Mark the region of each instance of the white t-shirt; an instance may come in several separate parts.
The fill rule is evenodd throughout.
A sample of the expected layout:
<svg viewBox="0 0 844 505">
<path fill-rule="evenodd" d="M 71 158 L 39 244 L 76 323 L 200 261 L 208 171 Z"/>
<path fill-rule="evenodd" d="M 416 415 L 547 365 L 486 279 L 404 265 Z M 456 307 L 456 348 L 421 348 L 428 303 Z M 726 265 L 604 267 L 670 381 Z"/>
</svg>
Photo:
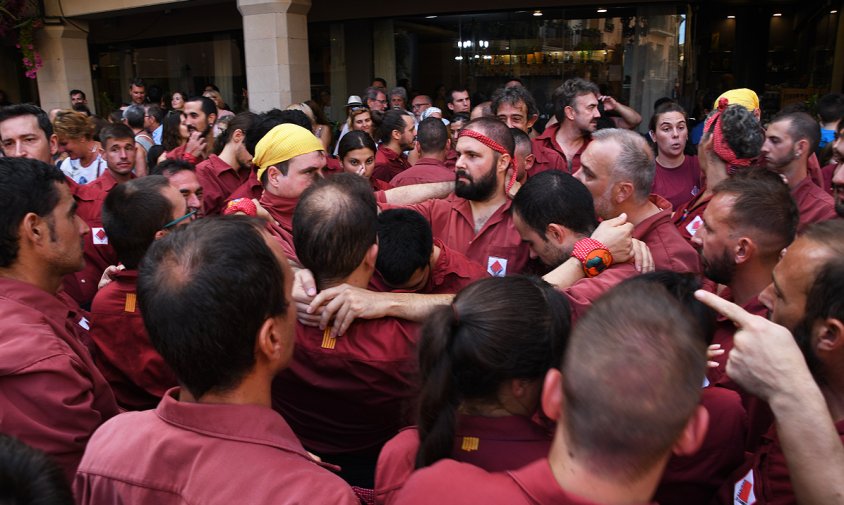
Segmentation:
<svg viewBox="0 0 844 505">
<path fill-rule="evenodd" d="M 60 164 L 59 169 L 67 176 L 79 184 L 86 184 L 92 181 L 101 175 L 107 168 L 107 164 L 99 154 L 89 166 L 82 166 L 80 158 L 75 160 L 67 158 Z"/>
</svg>

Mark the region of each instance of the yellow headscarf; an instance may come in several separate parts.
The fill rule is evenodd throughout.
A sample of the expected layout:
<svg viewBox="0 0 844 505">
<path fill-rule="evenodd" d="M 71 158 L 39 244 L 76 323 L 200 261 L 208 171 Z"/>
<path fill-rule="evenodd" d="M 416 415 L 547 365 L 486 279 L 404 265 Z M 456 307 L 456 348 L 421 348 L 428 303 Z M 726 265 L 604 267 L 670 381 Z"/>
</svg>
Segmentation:
<svg viewBox="0 0 844 505">
<path fill-rule="evenodd" d="M 739 88 L 726 91 L 719 96 L 715 101 L 713 105 L 713 110 L 718 110 L 720 98 L 727 98 L 728 104 L 732 105 L 735 104 L 740 105 L 752 112 L 760 108 L 758 95 L 753 90 L 745 88 Z"/>
<path fill-rule="evenodd" d="M 256 146 L 253 162 L 258 168 L 256 174 L 259 181 L 263 174 L 269 167 L 288 160 L 294 157 L 312 152 L 325 150 L 323 145 L 312 132 L 298 125 L 286 123 L 276 126 L 261 139 Z"/>
</svg>

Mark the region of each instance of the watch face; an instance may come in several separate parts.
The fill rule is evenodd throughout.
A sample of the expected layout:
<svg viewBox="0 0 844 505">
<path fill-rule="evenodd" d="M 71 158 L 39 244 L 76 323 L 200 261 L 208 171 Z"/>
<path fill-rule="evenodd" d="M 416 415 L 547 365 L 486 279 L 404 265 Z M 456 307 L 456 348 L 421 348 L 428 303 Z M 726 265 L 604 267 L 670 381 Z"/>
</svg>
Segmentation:
<svg viewBox="0 0 844 505">
<path fill-rule="evenodd" d="M 612 262 L 611 255 L 607 249 L 594 249 L 587 254 L 584 262 L 583 263 L 585 272 L 589 277 L 593 277 L 597 275 L 607 268 Z"/>
</svg>

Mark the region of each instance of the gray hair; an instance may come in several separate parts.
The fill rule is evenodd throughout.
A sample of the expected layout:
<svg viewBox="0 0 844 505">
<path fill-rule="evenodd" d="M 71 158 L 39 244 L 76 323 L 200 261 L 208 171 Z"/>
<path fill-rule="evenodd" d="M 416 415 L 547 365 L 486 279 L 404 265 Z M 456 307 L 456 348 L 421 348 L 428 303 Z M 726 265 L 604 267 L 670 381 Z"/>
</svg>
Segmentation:
<svg viewBox="0 0 844 505">
<path fill-rule="evenodd" d="M 596 131 L 592 135 L 592 141 L 609 142 L 614 142 L 621 148 L 612 168 L 612 176 L 615 181 L 626 180 L 632 182 L 634 189 L 634 197 L 639 201 L 645 201 L 649 196 L 652 189 L 655 171 L 655 162 L 653 152 L 644 137 L 632 131 L 624 129 L 611 128 Z"/>
<path fill-rule="evenodd" d="M 408 99 L 406 88 L 399 86 L 390 90 L 389 95 L 388 93 L 388 98 L 392 98 L 394 96 L 400 96 L 406 103 Z"/>
</svg>

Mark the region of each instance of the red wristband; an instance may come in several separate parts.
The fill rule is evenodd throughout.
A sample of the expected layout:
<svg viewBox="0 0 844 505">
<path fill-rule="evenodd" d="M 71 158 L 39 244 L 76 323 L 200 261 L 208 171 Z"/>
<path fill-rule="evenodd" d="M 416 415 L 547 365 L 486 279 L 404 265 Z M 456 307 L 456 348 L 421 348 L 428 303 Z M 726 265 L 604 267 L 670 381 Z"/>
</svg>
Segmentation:
<svg viewBox="0 0 844 505">
<path fill-rule="evenodd" d="M 590 238 L 584 238 L 575 243 L 572 254 L 576 258 L 581 262 L 586 276 L 591 277 L 597 276 L 604 270 L 612 265 L 613 261 L 612 255 L 606 246 L 597 240 Z"/>
<path fill-rule="evenodd" d="M 255 204 L 251 199 L 245 198 L 239 198 L 228 202 L 223 211 L 223 215 L 232 215 L 240 212 L 253 217 L 257 216 L 257 208 Z"/>
</svg>

